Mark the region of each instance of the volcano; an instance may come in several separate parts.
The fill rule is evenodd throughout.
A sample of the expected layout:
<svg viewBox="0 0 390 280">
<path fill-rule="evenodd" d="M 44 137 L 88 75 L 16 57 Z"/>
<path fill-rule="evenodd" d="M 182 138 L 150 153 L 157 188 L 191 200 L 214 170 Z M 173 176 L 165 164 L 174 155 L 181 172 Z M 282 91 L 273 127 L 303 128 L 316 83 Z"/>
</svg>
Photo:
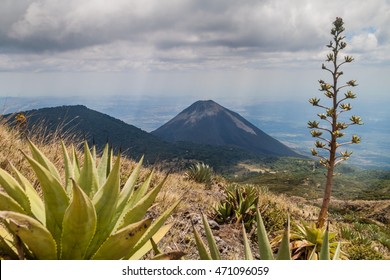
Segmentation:
<svg viewBox="0 0 390 280">
<path fill-rule="evenodd" d="M 291 149 L 255 126 L 248 121 L 239 114 L 228 109 L 211 100 L 205 101 L 198 101 L 191 105 L 165 124 L 160 127 L 151 133 L 168 142 L 188 142 L 218 146 L 229 146 L 243 149 L 254 153 L 258 155 L 273 156 L 301 156 Z"/>
</svg>

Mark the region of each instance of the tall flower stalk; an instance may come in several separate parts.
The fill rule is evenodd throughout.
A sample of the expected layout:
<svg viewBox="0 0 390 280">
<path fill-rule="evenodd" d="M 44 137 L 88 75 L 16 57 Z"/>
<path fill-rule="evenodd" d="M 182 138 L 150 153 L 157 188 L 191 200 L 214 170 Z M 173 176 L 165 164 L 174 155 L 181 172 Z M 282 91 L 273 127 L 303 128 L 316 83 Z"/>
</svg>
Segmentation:
<svg viewBox="0 0 390 280">
<path fill-rule="evenodd" d="M 315 143 L 315 148 L 311 149 L 312 155 L 320 159 L 320 164 L 327 168 L 325 191 L 321 208 L 317 223 L 318 228 L 323 227 L 327 218 L 335 171 L 335 166 L 351 157 L 352 152 L 345 149 L 340 151 L 341 147 L 351 144 L 358 144 L 361 140 L 359 136 L 355 135 L 348 141 L 343 142 L 341 139 L 345 136 L 345 130 L 352 125 L 361 125 L 363 120 L 358 116 L 351 116 L 348 121 L 344 121 L 340 118 L 342 114 L 351 110 L 352 106 L 348 101 L 357 97 L 349 88 L 357 86 L 356 80 L 351 80 L 343 84 L 339 85 L 339 79 L 344 74 L 340 67 L 351 62 L 355 59 L 350 56 L 344 56 L 344 60 L 340 59 L 341 51 L 346 48 L 347 44 L 344 40 L 343 32 L 345 30 L 342 18 L 337 17 L 330 32 L 334 39 L 326 46 L 331 50 L 327 55 L 326 62 L 329 66 L 322 64 L 322 69 L 331 74 L 331 82 L 328 83 L 323 80 L 319 80 L 320 90 L 328 100 L 323 104 L 319 98 L 312 98 L 308 101 L 314 106 L 323 109 L 323 113 L 316 114 L 321 121 L 308 121 L 308 127 L 312 136 L 317 139 Z M 342 96 L 342 92 L 346 91 Z"/>
</svg>

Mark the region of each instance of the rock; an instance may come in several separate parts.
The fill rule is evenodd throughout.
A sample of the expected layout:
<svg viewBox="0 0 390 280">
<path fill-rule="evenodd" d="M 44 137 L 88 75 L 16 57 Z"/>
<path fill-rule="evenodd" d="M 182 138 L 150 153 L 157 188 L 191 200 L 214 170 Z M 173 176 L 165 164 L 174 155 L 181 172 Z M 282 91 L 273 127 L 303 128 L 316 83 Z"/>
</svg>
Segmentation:
<svg viewBox="0 0 390 280">
<path fill-rule="evenodd" d="M 209 218 L 208 223 L 211 229 L 215 230 L 219 230 L 220 228 L 219 224 L 215 221 L 210 219 Z"/>
<path fill-rule="evenodd" d="M 200 223 L 201 223 L 202 219 L 200 215 L 196 214 L 192 216 L 191 221 L 194 225 Z"/>
</svg>

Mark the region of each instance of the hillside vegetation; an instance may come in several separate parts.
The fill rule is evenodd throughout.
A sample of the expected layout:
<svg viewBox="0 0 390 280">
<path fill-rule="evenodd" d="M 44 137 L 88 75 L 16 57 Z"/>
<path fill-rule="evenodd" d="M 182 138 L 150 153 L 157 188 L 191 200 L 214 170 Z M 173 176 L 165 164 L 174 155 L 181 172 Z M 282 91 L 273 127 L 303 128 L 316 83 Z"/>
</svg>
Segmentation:
<svg viewBox="0 0 390 280">
<path fill-rule="evenodd" d="M 175 224 L 157 246 L 164 251 L 179 251 L 185 253 L 182 259 L 200 259 L 193 233 L 192 224 L 199 231 L 205 241 L 205 233 L 201 221 L 201 213 L 205 213 L 208 217 L 223 259 L 244 259 L 244 249 L 240 223 L 233 219 L 222 221 L 216 215 L 215 208 L 226 196 L 226 189 L 257 188 L 258 202 L 270 238 L 278 237 L 283 226 L 288 211 L 290 214 L 293 227 L 304 222 L 311 222 L 318 215 L 317 186 L 321 181 L 319 169 L 313 173 L 309 165 L 300 170 L 286 169 L 289 161 L 285 162 L 269 160 L 268 164 L 259 165 L 254 169 L 250 162 L 237 167 L 235 176 L 224 176 L 213 174 L 212 184 L 197 183 L 185 177 L 185 170 L 174 172 L 169 175 L 156 200 L 156 204 L 147 213 L 148 217 L 156 218 L 158 214 L 169 208 L 176 201 L 182 201 L 168 220 Z M 364 191 L 359 191 L 359 195 L 347 195 L 349 186 L 347 173 L 340 184 L 344 191 L 340 191 L 339 199 L 333 199 L 330 229 L 336 233 L 336 240 L 343 241 L 342 249 L 344 253 L 344 258 L 357 259 L 384 259 L 390 257 L 390 233 L 389 224 L 390 200 L 367 200 L 370 194 L 369 189 L 365 189 L 367 196 L 363 197 Z M 40 192 L 40 186 L 34 174 L 24 158 L 22 152 L 30 154 L 26 137 L 30 138 L 38 147 L 55 165 L 64 179 L 65 173 L 60 140 L 64 140 L 67 146 L 74 144 L 81 156 L 81 142 L 73 134 L 53 133 L 42 137 L 44 129 L 37 127 L 32 133 L 18 127 L 10 128 L 3 121 L 0 125 L 0 167 L 12 174 L 9 161 L 30 180 Z M 128 177 L 137 165 L 132 159 L 124 158 L 121 163 L 121 179 Z M 369 173 L 376 178 L 372 182 L 381 191 L 388 190 L 388 174 Z M 151 182 L 151 189 L 160 183 L 166 175 L 164 164 L 154 166 L 155 175 Z M 152 170 L 146 166 L 140 170 L 139 182 L 144 182 Z M 370 179 L 363 171 L 359 171 L 354 178 L 363 184 Z M 253 250 L 256 238 L 251 224 L 247 229 Z M 309 189 L 317 189 L 310 194 Z M 297 168 L 295 163 L 290 164 Z M 380 197 L 375 194 L 374 198 Z M 4 258 L 8 257 L 2 253 Z"/>
</svg>

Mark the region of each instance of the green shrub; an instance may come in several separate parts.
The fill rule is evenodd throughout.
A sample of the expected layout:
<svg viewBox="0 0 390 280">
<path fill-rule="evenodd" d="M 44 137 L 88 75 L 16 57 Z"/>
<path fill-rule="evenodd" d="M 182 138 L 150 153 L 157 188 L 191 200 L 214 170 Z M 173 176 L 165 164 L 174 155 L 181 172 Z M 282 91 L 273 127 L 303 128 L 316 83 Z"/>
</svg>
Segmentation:
<svg viewBox="0 0 390 280">
<path fill-rule="evenodd" d="M 22 259 L 139 259 L 152 249 L 152 240 L 157 243 L 167 232 L 172 225 L 163 225 L 178 203 L 175 203 L 154 221 L 150 218 L 145 218 L 145 214 L 152 205 L 165 180 L 149 191 L 152 174 L 135 190 L 142 162 L 142 158 L 122 188 L 120 180 L 120 156 L 118 156 L 112 166 L 113 156 L 107 145 L 98 165 L 96 161 L 96 149 L 89 150 L 88 144 L 84 142 L 84 163 L 81 168 L 74 147 L 70 156 L 66 148 L 62 143 L 65 174 L 64 184 L 57 169 L 37 147 L 29 141 L 32 156 L 24 155 L 34 172 L 43 194 L 43 199 L 38 193 L 33 186 L 16 168 L 12 167 L 15 177 L 0 168 L 0 184 L 4 191 L 0 193 L 0 250 L 7 258 Z"/>
</svg>

